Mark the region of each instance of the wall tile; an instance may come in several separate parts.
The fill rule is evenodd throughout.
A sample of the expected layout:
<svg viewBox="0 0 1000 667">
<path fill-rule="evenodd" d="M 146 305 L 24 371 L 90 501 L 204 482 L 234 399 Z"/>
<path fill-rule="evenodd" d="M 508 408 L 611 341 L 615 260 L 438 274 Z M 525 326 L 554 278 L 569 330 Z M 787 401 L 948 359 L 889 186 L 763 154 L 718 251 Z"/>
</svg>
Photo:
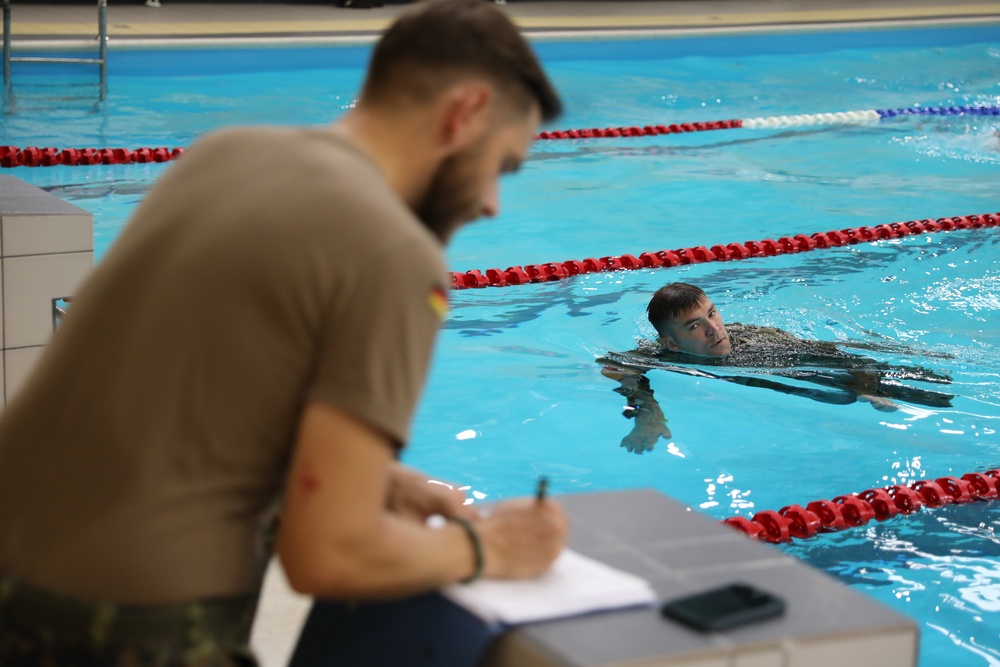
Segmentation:
<svg viewBox="0 0 1000 667">
<path fill-rule="evenodd" d="M 785 655 L 779 646 L 757 649 L 745 649 L 740 651 L 734 658 L 731 667 L 785 667 Z"/>
<path fill-rule="evenodd" d="M 708 654 L 681 656 L 666 658 L 662 657 L 638 662 L 616 663 L 609 663 L 600 667 L 732 667 L 730 656 L 724 653 Z"/>
<path fill-rule="evenodd" d="M 87 251 L 93 251 L 93 219 L 91 215 L 82 211 L 76 215 L 67 214 L 57 215 L 13 215 L 3 214 L 0 218 L 2 237 L 2 257 Z"/>
<path fill-rule="evenodd" d="M 2 259 L 4 342 L 4 348 L 26 347 L 44 344 L 52 334 L 52 299 L 73 295 L 82 280 L 93 268 L 93 252 L 73 253 L 7 258 Z"/>
<path fill-rule="evenodd" d="M 796 642 L 790 649 L 788 667 L 842 667 L 846 665 L 853 667 L 909 667 L 916 664 L 917 654 L 917 636 L 915 630 L 833 637 L 825 640 Z"/>
<path fill-rule="evenodd" d="M 44 196 L 38 196 L 34 191 L 7 191 L 0 196 L 0 215 L 4 216 L 35 215 L 90 215 L 83 209 L 52 195 Z"/>
<path fill-rule="evenodd" d="M 42 346 L 3 350 L 4 367 L 5 400 L 7 404 L 22 385 L 44 350 Z"/>
</svg>

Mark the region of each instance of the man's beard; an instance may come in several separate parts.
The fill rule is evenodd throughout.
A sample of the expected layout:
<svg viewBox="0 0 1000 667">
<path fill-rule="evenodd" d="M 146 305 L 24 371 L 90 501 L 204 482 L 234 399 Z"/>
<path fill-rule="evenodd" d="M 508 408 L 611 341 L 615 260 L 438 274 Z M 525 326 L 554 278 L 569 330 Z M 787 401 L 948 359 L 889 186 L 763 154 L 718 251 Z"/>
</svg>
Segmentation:
<svg viewBox="0 0 1000 667">
<path fill-rule="evenodd" d="M 477 159 L 482 152 L 485 145 L 485 140 L 463 152 L 449 157 L 441 164 L 421 202 L 417 206 L 415 212 L 418 217 L 444 244 L 458 227 L 480 216 L 480 193 L 473 180 L 468 174 L 476 167 Z"/>
</svg>

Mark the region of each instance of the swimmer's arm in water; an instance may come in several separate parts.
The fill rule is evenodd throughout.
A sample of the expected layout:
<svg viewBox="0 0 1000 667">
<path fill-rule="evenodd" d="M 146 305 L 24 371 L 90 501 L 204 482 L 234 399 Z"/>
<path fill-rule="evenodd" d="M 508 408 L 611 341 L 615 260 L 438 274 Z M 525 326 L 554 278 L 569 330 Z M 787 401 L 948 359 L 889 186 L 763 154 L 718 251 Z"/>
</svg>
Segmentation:
<svg viewBox="0 0 1000 667">
<path fill-rule="evenodd" d="M 620 445 L 633 453 L 641 454 L 646 451 L 652 451 L 660 437 L 667 439 L 671 437 L 666 418 L 654 396 L 648 379 L 642 370 L 611 364 L 607 364 L 607 360 L 600 360 L 606 363 L 602 370 L 602 374 L 621 383 L 614 391 L 626 397 L 627 404 L 623 412 L 625 417 L 633 420 L 633 430 L 623 438 Z"/>
</svg>

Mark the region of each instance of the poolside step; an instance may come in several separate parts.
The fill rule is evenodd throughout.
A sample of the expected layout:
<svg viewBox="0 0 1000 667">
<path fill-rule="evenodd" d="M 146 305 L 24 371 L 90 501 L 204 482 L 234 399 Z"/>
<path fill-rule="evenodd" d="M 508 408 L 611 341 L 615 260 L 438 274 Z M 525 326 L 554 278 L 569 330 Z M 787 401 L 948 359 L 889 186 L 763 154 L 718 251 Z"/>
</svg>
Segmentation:
<svg viewBox="0 0 1000 667">
<path fill-rule="evenodd" d="M 2 335 L 0 339 L 0 394 L 5 405 L 24 381 L 53 332 L 59 300 L 73 294 L 82 280 L 93 268 L 93 216 L 85 210 L 13 176 L 0 175 L 0 268 Z"/>
<path fill-rule="evenodd" d="M 721 632 L 702 633 L 661 617 L 657 607 L 629 609 L 530 624 L 509 630 L 485 625 L 437 594 L 390 604 L 355 605 L 346 611 L 350 623 L 344 625 L 344 610 L 329 602 L 317 602 L 304 628 L 290 667 L 308 667 L 333 664 L 361 664 L 337 658 L 364 655 L 365 664 L 423 664 L 456 667 L 800 667 L 914 667 L 917 659 L 919 631 L 914 621 L 771 546 L 752 540 L 711 518 L 651 489 L 559 496 L 571 519 L 571 549 L 648 580 L 663 602 L 740 581 L 782 597 L 787 609 L 780 617 Z"/>
</svg>

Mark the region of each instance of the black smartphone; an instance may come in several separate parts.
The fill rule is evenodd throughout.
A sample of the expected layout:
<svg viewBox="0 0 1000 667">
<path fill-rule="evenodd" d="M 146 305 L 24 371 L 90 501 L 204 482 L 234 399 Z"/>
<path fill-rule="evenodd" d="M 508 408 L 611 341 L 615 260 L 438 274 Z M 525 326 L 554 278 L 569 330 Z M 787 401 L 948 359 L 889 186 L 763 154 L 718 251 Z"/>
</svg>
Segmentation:
<svg viewBox="0 0 1000 667">
<path fill-rule="evenodd" d="M 661 615 L 702 631 L 718 631 L 781 615 L 785 609 L 784 601 L 777 596 L 743 583 L 735 583 L 723 587 L 665 602 L 661 608 Z"/>
</svg>

